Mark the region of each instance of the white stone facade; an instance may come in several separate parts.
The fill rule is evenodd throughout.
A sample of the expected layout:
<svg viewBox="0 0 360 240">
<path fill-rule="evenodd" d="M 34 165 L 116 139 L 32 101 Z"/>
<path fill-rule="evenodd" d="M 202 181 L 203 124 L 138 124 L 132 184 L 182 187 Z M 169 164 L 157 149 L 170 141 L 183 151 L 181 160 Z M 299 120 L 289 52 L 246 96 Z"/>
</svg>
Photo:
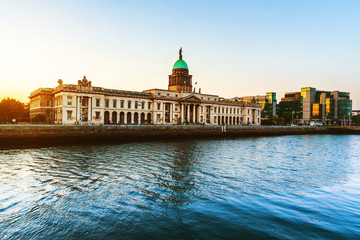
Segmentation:
<svg viewBox="0 0 360 240">
<path fill-rule="evenodd" d="M 97 87 L 92 87 L 90 82 L 84 77 L 83 81 L 79 81 L 78 85 L 64 84 L 60 80 L 58 87 L 54 88 L 54 124 L 92 124 L 96 125 L 109 124 L 132 124 L 136 125 L 151 124 L 194 124 L 217 125 L 261 125 L 261 107 L 259 104 L 239 102 L 230 102 L 222 100 L 216 95 L 204 94 L 192 92 L 180 92 L 167 90 L 157 89 L 146 90 L 142 92 L 138 92 L 108 89 Z"/>
</svg>

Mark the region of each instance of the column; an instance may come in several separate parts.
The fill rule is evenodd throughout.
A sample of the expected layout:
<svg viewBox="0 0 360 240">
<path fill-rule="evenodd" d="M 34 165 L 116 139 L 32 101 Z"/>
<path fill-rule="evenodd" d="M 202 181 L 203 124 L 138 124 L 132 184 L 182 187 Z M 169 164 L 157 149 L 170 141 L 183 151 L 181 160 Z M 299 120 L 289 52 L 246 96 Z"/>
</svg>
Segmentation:
<svg viewBox="0 0 360 240">
<path fill-rule="evenodd" d="M 180 103 L 181 107 L 181 123 L 185 122 L 184 121 L 184 105 Z"/>
<path fill-rule="evenodd" d="M 193 106 L 192 113 L 192 117 L 193 115 L 192 119 L 192 123 L 195 123 L 195 113 L 196 115 L 195 108 L 195 104 L 191 105 Z"/>
<path fill-rule="evenodd" d="M 76 97 L 76 120 L 80 120 L 81 110 L 81 104 L 80 100 L 81 102 L 81 97 L 77 96 Z"/>
<path fill-rule="evenodd" d="M 163 103 L 162 106 L 163 106 L 162 117 L 162 123 L 165 123 L 165 113 L 166 103 Z"/>
<path fill-rule="evenodd" d="M 190 117 L 190 106 L 188 103 L 187 108 L 187 117 L 186 119 L 189 123 Z"/>
<path fill-rule="evenodd" d="M 197 105 L 197 118 L 198 124 L 200 121 L 200 112 L 201 106 L 199 105 Z"/>
<path fill-rule="evenodd" d="M 88 121 L 92 121 L 92 97 L 89 97 L 88 100 Z"/>
<path fill-rule="evenodd" d="M 173 103 L 170 103 L 170 124 L 173 124 Z"/>
</svg>

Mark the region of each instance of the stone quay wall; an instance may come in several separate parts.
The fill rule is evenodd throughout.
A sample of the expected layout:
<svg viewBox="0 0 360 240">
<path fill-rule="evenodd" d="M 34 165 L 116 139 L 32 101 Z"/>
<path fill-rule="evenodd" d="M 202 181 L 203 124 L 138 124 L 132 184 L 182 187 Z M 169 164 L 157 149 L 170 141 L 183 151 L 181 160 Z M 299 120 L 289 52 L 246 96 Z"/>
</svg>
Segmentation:
<svg viewBox="0 0 360 240">
<path fill-rule="evenodd" d="M 0 125 L 0 148 L 4 148 L 13 146 L 51 144 L 63 144 L 67 145 L 71 144 L 117 142 L 155 140 L 165 140 L 189 138 L 249 137 L 256 136 L 269 136 L 292 135 L 315 134 L 360 134 L 360 129 L 354 128 L 299 127 L 291 126 L 230 126 L 182 125 L 106 125 L 102 126 L 84 125 L 18 125 Z"/>
</svg>

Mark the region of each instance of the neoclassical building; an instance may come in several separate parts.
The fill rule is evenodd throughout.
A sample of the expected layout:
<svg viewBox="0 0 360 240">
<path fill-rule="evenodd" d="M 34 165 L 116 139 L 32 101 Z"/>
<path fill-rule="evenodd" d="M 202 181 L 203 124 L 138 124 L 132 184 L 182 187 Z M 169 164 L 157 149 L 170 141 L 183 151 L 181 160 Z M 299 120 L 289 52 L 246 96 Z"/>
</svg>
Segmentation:
<svg viewBox="0 0 360 240">
<path fill-rule="evenodd" d="M 110 89 L 92 86 L 92 82 L 87 80 L 86 76 L 76 84 L 64 84 L 61 78 L 58 82 L 58 86 L 54 88 L 41 88 L 36 90 L 30 94 L 30 117 L 32 118 L 39 114 L 43 114 L 52 119 L 55 124 L 93 124 L 97 125 L 104 124 L 185 124 L 228 125 L 261 125 L 261 105 L 254 103 L 224 101 L 218 95 L 204 94 L 200 91 L 196 92 L 192 84 L 192 75 L 189 75 L 189 70 L 187 64 L 182 58 L 182 50 L 180 49 L 179 54 L 179 58 L 173 66 L 172 73 L 169 77 L 168 90 L 162 89 L 155 89 L 145 90 L 141 92 Z"/>
</svg>

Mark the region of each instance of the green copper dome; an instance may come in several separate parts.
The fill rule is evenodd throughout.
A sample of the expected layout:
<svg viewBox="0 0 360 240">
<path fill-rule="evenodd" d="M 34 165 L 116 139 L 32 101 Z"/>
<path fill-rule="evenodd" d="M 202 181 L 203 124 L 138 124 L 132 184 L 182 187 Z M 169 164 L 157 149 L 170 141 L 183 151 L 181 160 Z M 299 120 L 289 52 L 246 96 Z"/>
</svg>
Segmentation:
<svg viewBox="0 0 360 240">
<path fill-rule="evenodd" d="M 177 60 L 173 66 L 174 70 L 176 68 L 184 68 L 188 69 L 188 65 L 187 64 L 184 60 L 180 59 L 178 60 Z"/>
</svg>

